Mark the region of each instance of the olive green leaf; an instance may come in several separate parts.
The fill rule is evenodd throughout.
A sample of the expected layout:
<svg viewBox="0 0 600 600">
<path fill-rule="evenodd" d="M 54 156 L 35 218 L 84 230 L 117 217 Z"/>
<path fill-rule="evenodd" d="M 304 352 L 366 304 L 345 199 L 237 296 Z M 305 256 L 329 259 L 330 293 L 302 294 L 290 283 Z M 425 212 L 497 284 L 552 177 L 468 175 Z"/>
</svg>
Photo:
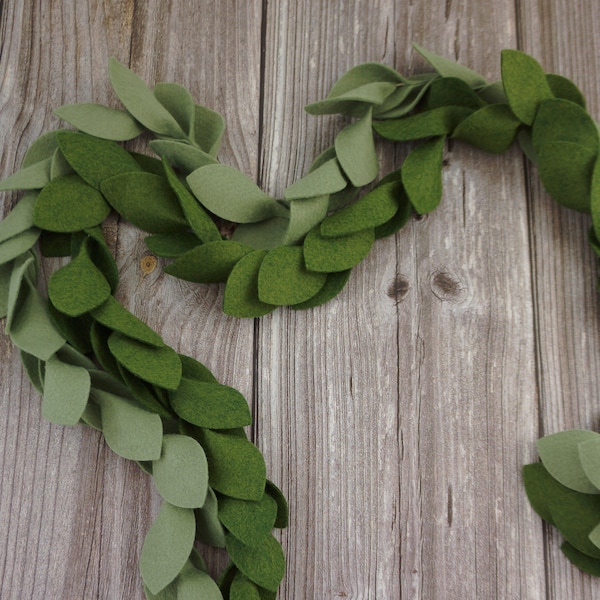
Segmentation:
<svg viewBox="0 0 600 600">
<path fill-rule="evenodd" d="M 224 497 L 219 502 L 219 518 L 225 527 L 239 540 L 247 546 L 253 546 L 260 542 L 261 538 L 269 534 L 274 525 L 277 514 L 277 502 L 266 492 L 259 501 L 250 501 Z"/>
<path fill-rule="evenodd" d="M 183 142 L 172 140 L 161 140 L 152 140 L 149 145 L 152 150 L 165 161 L 167 161 L 183 171 L 185 173 L 190 173 L 201 167 L 218 164 L 216 160 L 211 155 L 200 149 Z"/>
<path fill-rule="evenodd" d="M 175 83 L 166 83 L 162 82 L 156 84 L 153 91 L 155 97 L 168 111 L 175 119 L 182 131 L 187 134 L 191 133 L 192 126 L 194 118 L 194 102 L 190 93 L 185 87 Z"/>
<path fill-rule="evenodd" d="M 225 128 L 225 123 L 223 117 L 219 113 L 204 106 L 198 105 L 194 105 L 193 141 L 205 152 L 213 157 L 217 156 Z"/>
<path fill-rule="evenodd" d="M 290 218 L 275 217 L 261 222 L 242 224 L 238 225 L 232 235 L 231 240 L 250 247 L 257 250 L 267 250 L 282 245 L 287 236 L 290 223 Z"/>
<path fill-rule="evenodd" d="M 289 245 L 293 245 L 300 242 L 311 229 L 323 221 L 328 212 L 329 200 L 329 195 L 323 195 L 304 199 L 292 200 L 289 207 L 290 211 L 290 216 L 289 225 L 284 239 L 282 244 Z"/>
<path fill-rule="evenodd" d="M 16 235 L 24 232 L 33 227 L 34 206 L 37 195 L 35 192 L 26 192 L 14 207 L 4 218 L 0 223 L 0 243 L 1 243 Z"/>
<path fill-rule="evenodd" d="M 574 83 L 568 79 L 560 75 L 554 74 L 546 74 L 546 78 L 553 95 L 557 98 L 561 98 L 575 103 L 585 109 L 586 107 L 586 102 L 582 93 Z"/>
<path fill-rule="evenodd" d="M 362 261 L 368 254 L 374 242 L 374 229 L 370 228 L 350 235 L 331 238 L 322 236 L 317 226 L 305 237 L 304 250 L 304 256 L 307 268 L 312 272 L 326 273 L 346 271 Z"/>
<path fill-rule="evenodd" d="M 284 197 L 289 200 L 296 199 L 302 199 L 330 194 L 344 189 L 348 184 L 340 168 L 340 165 L 337 159 L 333 158 L 325 162 L 314 169 L 311 169 L 307 175 L 295 182 L 287 188 L 284 193 Z"/>
<path fill-rule="evenodd" d="M 442 77 L 454 77 L 462 80 L 472 88 L 479 88 L 484 86 L 488 83 L 481 75 L 470 69 L 425 49 L 418 45 L 413 43 L 413 48 L 427 60 Z"/>
</svg>

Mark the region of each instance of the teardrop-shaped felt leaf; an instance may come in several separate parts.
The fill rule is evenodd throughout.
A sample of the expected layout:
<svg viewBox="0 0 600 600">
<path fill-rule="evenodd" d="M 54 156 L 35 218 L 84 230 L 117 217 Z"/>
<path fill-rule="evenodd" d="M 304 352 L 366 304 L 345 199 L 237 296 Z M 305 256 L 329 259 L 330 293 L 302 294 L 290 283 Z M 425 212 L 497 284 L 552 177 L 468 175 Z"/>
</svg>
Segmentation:
<svg viewBox="0 0 600 600">
<path fill-rule="evenodd" d="M 181 377 L 181 362 L 177 353 L 168 346 L 157 347 L 151 346 L 125 336 L 117 332 L 113 332 L 108 339 L 108 345 L 112 354 L 124 367 L 143 380 L 169 390 L 177 390 Z"/>
<path fill-rule="evenodd" d="M 29 190 L 42 189 L 50 180 L 50 174 L 52 159 L 49 158 L 33 164 L 28 167 L 23 168 L 0 182 L 0 191 L 15 190 Z"/>
<path fill-rule="evenodd" d="M 374 145 L 372 129 L 372 111 L 369 109 L 365 116 L 358 121 L 347 126 L 336 136 L 335 145 L 337 157 L 342 169 L 353 185 L 359 187 L 368 184 L 376 178 L 379 171 L 379 164 Z"/>
<path fill-rule="evenodd" d="M 537 446 L 540 457 L 545 467 L 554 478 L 568 488 L 587 494 L 600 494 L 600 490 L 591 483 L 582 467 L 579 450 L 579 444 L 591 440 L 600 440 L 600 434 L 587 430 L 569 430 L 546 436 L 537 441 Z"/>
<path fill-rule="evenodd" d="M 203 382 L 195 380 L 182 378 L 177 390 L 170 392 L 169 397 L 172 408 L 183 419 L 188 422 L 201 427 L 213 429 L 227 429 L 247 426 L 253 422 L 247 402 L 242 394 L 233 388 L 217 383 Z"/>
<path fill-rule="evenodd" d="M 413 48 L 427 60 L 442 77 L 455 77 L 460 79 L 467 83 L 472 88 L 484 87 L 487 83 L 486 79 L 476 72 L 453 61 L 425 49 L 418 45 L 413 43 Z"/>
<path fill-rule="evenodd" d="M 464 141 L 487 152 L 496 153 L 504 153 L 514 141 L 521 123 L 515 116 L 507 104 L 492 104 L 479 109 L 462 121 L 454 130 L 453 137 Z"/>
<path fill-rule="evenodd" d="M 174 506 L 164 501 L 159 513 L 152 525 L 145 539 L 140 559 L 140 571 L 145 584 L 152 594 L 157 594 L 175 579 L 187 561 L 193 548 L 195 529 L 194 510 Z"/>
<path fill-rule="evenodd" d="M 291 306 L 295 310 L 302 310 L 312 308 L 328 302 L 342 291 L 349 279 L 352 270 L 350 269 L 344 271 L 327 273 L 327 277 L 324 285 L 314 296 L 303 302 Z"/>
<path fill-rule="evenodd" d="M 546 99 L 554 97 L 547 81 L 546 75 L 541 66 L 534 58 L 520 51 L 506 49 L 501 52 L 501 64 L 502 80 L 507 98 L 512 111 L 522 122 L 528 125 L 532 125 L 540 103 Z"/>
<path fill-rule="evenodd" d="M 223 240 L 204 244 L 189 251 L 176 258 L 174 262 L 164 268 L 164 272 L 184 280 L 200 283 L 212 283 L 225 281 L 238 261 L 244 256 L 252 252 L 252 248 L 237 242 Z"/>
<path fill-rule="evenodd" d="M 353 116 L 359 116 L 364 113 L 365 107 L 381 105 L 397 88 L 397 84 L 377 81 L 365 84 L 350 90 L 342 94 L 334 96 L 328 96 L 327 98 L 305 106 L 306 112 L 313 115 L 336 114 L 345 114 Z"/>
<path fill-rule="evenodd" d="M 304 256 L 307 268 L 312 272 L 328 273 L 348 270 L 363 260 L 368 254 L 374 242 L 374 232 L 372 228 L 353 234 L 331 238 L 326 238 L 320 234 L 319 228 L 314 228 L 307 236 L 304 243 Z"/>
<path fill-rule="evenodd" d="M 107 200 L 119 214 L 132 223 L 145 231 L 153 233 L 163 233 L 183 231 L 187 229 L 188 225 L 177 198 L 166 178 L 143 172 L 123 173 L 107 179 L 102 182 L 101 189 Z"/>
<path fill-rule="evenodd" d="M 290 218 L 275 217 L 261 222 L 255 223 L 239 224 L 231 236 L 231 240 L 245 245 L 257 250 L 268 250 L 283 244 L 289 228 Z"/>
<path fill-rule="evenodd" d="M 203 364 L 189 356 L 179 355 L 182 366 L 182 377 L 199 381 L 216 383 L 217 380 L 210 370 Z"/>
<path fill-rule="evenodd" d="M 163 436 L 162 445 L 162 452 L 160 458 L 152 462 L 152 475 L 158 491 L 163 498 L 171 504 L 184 508 L 198 508 L 203 506 L 206 498 L 208 486 L 208 465 L 204 451 L 198 442 L 189 436 L 176 434 L 168 434 Z"/>
<path fill-rule="evenodd" d="M 201 433 L 200 441 L 206 453 L 209 466 L 209 481 L 212 488 L 225 495 L 246 500 L 260 500 L 264 492 L 266 477 L 266 469 L 264 459 L 258 449 L 250 442 L 242 437 L 232 434 L 218 433 L 205 428 Z"/>
<path fill-rule="evenodd" d="M 554 97 L 568 100 L 577 104 L 585 109 L 586 107 L 586 102 L 582 92 L 572 81 L 560 75 L 554 74 L 546 74 L 546 79 Z"/>
<path fill-rule="evenodd" d="M 37 195 L 35 192 L 27 192 L 4 218 L 0 223 L 0 243 L 33 227 L 34 206 Z"/>
<path fill-rule="evenodd" d="M 265 493 L 260 501 L 250 501 L 224 497 L 219 502 L 219 517 L 224 526 L 239 540 L 248 546 L 254 546 L 260 543 L 262 538 L 269 534 L 274 525 L 277 514 L 277 504 L 271 496 Z"/>
<path fill-rule="evenodd" d="M 106 179 L 119 174 L 141 171 L 141 167 L 127 151 L 114 142 L 93 137 L 83 133 L 67 131 L 57 133 L 57 140 L 61 151 L 66 159 L 80 177 L 86 182 L 95 188 L 100 190 L 100 184 Z"/>
<path fill-rule="evenodd" d="M 42 415 L 47 421 L 62 425 L 73 425 L 77 424 L 86 407 L 90 391 L 90 377 L 88 371 L 84 368 L 63 363 L 58 360 L 54 359 L 46 362 L 44 385 L 44 393 L 42 405 Z"/>
<path fill-rule="evenodd" d="M 133 139 L 142 133 L 144 129 L 130 114 L 125 111 L 110 108 L 100 104 L 92 103 L 80 103 L 76 104 L 65 105 L 55 110 L 55 114 L 81 131 L 96 137 L 116 141 L 125 141 Z"/>
<path fill-rule="evenodd" d="M 267 195 L 251 180 L 245 175 L 232 167 L 219 164 L 205 166 L 195 170 L 187 177 L 187 181 L 193 193 L 203 206 L 216 215 L 224 219 L 239 223 L 250 223 L 264 220 L 269 218 L 287 216 L 287 209 Z"/>
<path fill-rule="evenodd" d="M 251 318 L 263 316 L 274 310 L 277 306 L 262 302 L 258 295 L 258 276 L 261 266 L 267 251 L 257 250 L 246 255 L 236 264 L 228 278 L 224 293 L 223 310 L 226 314 L 240 318 Z"/>
<path fill-rule="evenodd" d="M 33 252 L 28 252 L 17 257 L 13 263 L 9 263 L 10 268 L 8 272 L 8 292 L 6 302 L 6 310 L 7 314 L 6 327 L 6 333 L 11 333 L 12 325 L 12 320 L 17 313 L 24 297 L 29 293 L 30 288 L 35 288 L 39 269 L 37 258 Z"/>
<path fill-rule="evenodd" d="M 13 268 L 13 264 L 12 263 L 0 264 L 0 319 L 6 317 L 8 310 L 8 302 L 10 279 Z"/>
<path fill-rule="evenodd" d="M 196 144 L 204 151 L 214 157 L 218 154 L 222 137 L 225 130 L 225 122 L 221 114 L 204 106 L 199 105 L 195 105 L 194 110 L 193 138 Z"/>
<path fill-rule="evenodd" d="M 59 148 L 57 148 L 53 156 L 51 165 L 50 174 L 51 180 L 52 180 L 69 175 L 73 175 L 75 172 L 64 156 Z"/>
<path fill-rule="evenodd" d="M 264 536 L 258 545 L 247 546 L 229 532 L 226 536 L 226 548 L 237 568 L 252 581 L 258 585 L 270 591 L 276 591 L 285 575 L 285 558 L 279 542 L 271 535 Z"/>
<path fill-rule="evenodd" d="M 196 520 L 196 538 L 208 545 L 220 548 L 225 547 L 225 532 L 218 518 L 218 502 L 215 493 L 209 485 L 205 504 L 200 508 L 195 510 Z"/>
<path fill-rule="evenodd" d="M 284 193 L 285 198 L 289 200 L 296 199 L 302 199 L 329 194 L 339 191 L 345 188 L 348 184 L 341 170 L 337 159 L 334 158 L 327 161 L 288 187 Z"/>
<path fill-rule="evenodd" d="M 578 443 L 578 451 L 581 467 L 587 478 L 592 485 L 600 491 L 600 436 Z"/>
<path fill-rule="evenodd" d="M 391 67 L 380 63 L 368 62 L 353 67 L 341 76 L 333 86 L 328 95 L 328 98 L 338 97 L 363 86 L 372 83 L 385 82 L 395 84 L 400 84 L 407 80 Z"/>
<path fill-rule="evenodd" d="M 597 153 L 583 146 L 570 142 L 550 142 L 539 145 L 538 153 L 538 169 L 541 180 L 546 190 L 554 200 L 571 209 L 583 212 L 590 212 L 591 196 L 591 184 Z"/>
<path fill-rule="evenodd" d="M 143 171 L 151 173 L 160 176 L 164 175 L 163 165 L 162 160 L 143 154 L 135 152 L 130 152 L 131 157 L 136 161 Z"/>
<path fill-rule="evenodd" d="M 593 558 L 581 552 L 567 542 L 565 542 L 561 545 L 561 549 L 570 562 L 583 571 L 596 577 L 600 577 L 600 559 Z"/>
<path fill-rule="evenodd" d="M 208 573 L 196 569 L 183 572 L 177 579 L 177 600 L 223 600 L 223 596 L 216 583 Z"/>
<path fill-rule="evenodd" d="M 408 93 L 402 93 L 402 89 L 389 96 L 381 107 L 381 109 L 386 108 L 389 110 L 384 111 L 379 108 L 374 109 L 374 115 L 378 119 L 397 119 L 405 116 L 414 110 L 419 104 L 430 86 L 437 76 L 431 73 L 422 75 L 425 79 L 421 79 L 417 76 L 410 78 L 410 83 L 407 85 Z M 396 99 L 397 103 L 390 104 Z"/>
<path fill-rule="evenodd" d="M 322 222 L 327 215 L 329 203 L 329 195 L 323 195 L 310 198 L 294 200 L 290 201 L 290 219 L 288 229 L 284 241 L 284 245 L 294 245 L 300 242 L 311 229 Z"/>
<path fill-rule="evenodd" d="M 239 571 L 235 575 L 230 588 L 229 595 L 229 600 L 262 600 L 257 587 L 257 586 Z"/>
<path fill-rule="evenodd" d="M 26 252 L 35 245 L 40 235 L 40 230 L 36 228 L 32 228 L 22 232 L 0 243 L 0 265 L 8 263 Z"/>
<path fill-rule="evenodd" d="M 589 534 L 588 539 L 593 543 L 596 548 L 600 549 L 600 521 Z"/>
<path fill-rule="evenodd" d="M 116 366 L 121 378 L 127 387 L 127 396 L 132 395 L 135 400 L 145 409 L 167 419 L 172 419 L 174 415 L 172 411 L 165 405 L 169 403 L 162 400 L 161 394 L 157 393 L 155 387 L 139 378 L 125 368 L 120 364 L 116 362 Z"/>
<path fill-rule="evenodd" d="M 36 226 L 49 231 L 66 233 L 78 231 L 95 226 L 103 222 L 110 212 L 110 207 L 98 190 L 84 182 L 82 178 L 77 175 L 69 175 L 54 179 L 45 186 L 38 195 L 35 204 L 34 221 Z"/>
<path fill-rule="evenodd" d="M 58 331 L 67 341 L 73 347 L 80 351 L 81 353 L 86 354 L 92 351 L 90 336 L 90 331 L 93 320 L 88 313 L 82 315 L 78 317 L 71 317 L 57 310 L 51 302 L 48 305 L 48 311 L 54 324 Z"/>
<path fill-rule="evenodd" d="M 43 378 L 44 380 L 42 369 L 45 368 L 44 362 L 39 359 L 38 358 L 23 351 L 20 351 L 21 362 L 30 381 L 34 388 L 41 394 L 43 394 Z"/>
<path fill-rule="evenodd" d="M 480 98 L 466 82 L 456 77 L 444 77 L 434 80 L 429 88 L 425 101 L 425 105 L 428 110 L 448 105 L 459 106 L 464 106 L 476 110 L 482 107 L 484 104 Z"/>
<path fill-rule="evenodd" d="M 193 99 L 190 93 L 184 86 L 174 83 L 168 83 L 160 82 L 155 85 L 153 92 L 155 97 L 168 111 L 175 119 L 182 130 L 187 134 L 191 132 L 194 115 L 194 104 Z"/>
<path fill-rule="evenodd" d="M 151 149 L 164 160 L 174 165 L 185 173 L 190 173 L 199 168 L 209 165 L 217 164 L 217 161 L 212 156 L 200 149 L 187 143 L 171 140 L 152 140 L 150 144 Z"/>
<path fill-rule="evenodd" d="M 104 326 L 114 331 L 117 331 L 129 337 L 153 346 L 160 347 L 164 346 L 164 342 L 160 336 L 144 323 L 122 306 L 113 296 L 109 296 L 105 302 L 97 308 L 92 311 L 92 316 Z"/>
<path fill-rule="evenodd" d="M 93 321 L 90 331 L 90 339 L 95 357 L 99 363 L 101 367 L 118 380 L 122 382 L 122 377 L 120 372 L 118 363 L 110 351 L 108 344 L 108 339 L 113 332 L 106 328 L 96 321 Z"/>
<path fill-rule="evenodd" d="M 103 274 L 99 271 L 90 258 L 87 249 L 87 242 L 82 245 L 78 255 L 68 264 L 51 275 L 48 284 L 48 293 L 50 301 L 60 311 L 73 317 L 86 313 L 99 306 L 106 301 L 111 292 L 110 286 Z"/>
<path fill-rule="evenodd" d="M 94 389 L 92 393 L 101 410 L 102 420 L 102 429 L 108 446 L 118 455 L 131 460 L 147 461 L 159 459 L 161 454 L 163 432 L 161 418 L 157 415 L 146 410 L 133 401 L 101 390 Z"/>
<path fill-rule="evenodd" d="M 26 152 L 22 162 L 22 169 L 31 166 L 36 163 L 52 158 L 58 145 L 57 136 L 60 130 L 55 130 L 44 133 L 33 142 Z"/>
<path fill-rule="evenodd" d="M 324 285 L 326 277 L 323 273 L 318 273 L 307 270 L 302 247 L 293 246 L 283 246 L 269 251 L 261 264 L 258 276 L 258 289 L 259 299 L 263 302 L 276 305 L 289 305 L 303 302 L 316 294 Z"/>
<path fill-rule="evenodd" d="M 84 233 L 88 235 L 88 252 L 91 260 L 106 278 L 111 288 L 112 294 L 116 291 L 119 281 L 119 274 L 116 262 L 107 244 L 101 227 L 87 228 Z"/>
<path fill-rule="evenodd" d="M 175 258 L 187 252 L 200 245 L 201 241 L 195 234 L 187 232 L 180 232 L 176 233 L 171 233 L 157 234 L 145 237 L 144 241 L 149 250 L 158 256 L 165 258 Z"/>
<path fill-rule="evenodd" d="M 277 507 L 277 515 L 273 527 L 282 529 L 288 527 L 289 519 L 289 509 L 288 504 L 281 490 L 271 481 L 267 479 L 265 491 L 275 500 Z"/>
</svg>

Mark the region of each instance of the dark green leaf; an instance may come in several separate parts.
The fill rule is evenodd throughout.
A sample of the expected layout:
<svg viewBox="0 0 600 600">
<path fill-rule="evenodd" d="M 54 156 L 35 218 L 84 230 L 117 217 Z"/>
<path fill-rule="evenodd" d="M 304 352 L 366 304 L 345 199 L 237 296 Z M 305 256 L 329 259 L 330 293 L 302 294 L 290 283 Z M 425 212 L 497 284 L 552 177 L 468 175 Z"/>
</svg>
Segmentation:
<svg viewBox="0 0 600 600">
<path fill-rule="evenodd" d="M 307 268 L 312 272 L 328 273 L 348 270 L 363 260 L 368 254 L 374 242 L 374 232 L 372 228 L 346 236 L 331 238 L 326 238 L 320 234 L 319 228 L 315 228 L 307 235 L 304 245 L 304 256 Z"/>
</svg>

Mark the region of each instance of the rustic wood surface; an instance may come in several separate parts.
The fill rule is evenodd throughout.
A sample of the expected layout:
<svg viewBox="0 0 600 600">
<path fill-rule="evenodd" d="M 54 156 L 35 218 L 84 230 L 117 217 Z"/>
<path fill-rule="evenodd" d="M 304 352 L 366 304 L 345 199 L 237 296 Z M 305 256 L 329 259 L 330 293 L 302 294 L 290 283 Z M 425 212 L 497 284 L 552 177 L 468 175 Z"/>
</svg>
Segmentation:
<svg viewBox="0 0 600 600">
<path fill-rule="evenodd" d="M 289 564 L 279 598 L 290 600 L 600 599 L 600 582 L 573 568 L 559 552 L 560 539 L 530 510 L 521 483 L 520 466 L 536 459 L 535 439 L 566 428 L 598 428 L 600 388 L 600 303 L 596 288 L 598 269 L 586 241 L 590 218 L 562 209 L 550 201 L 516 148 L 497 158 L 453 143 L 446 152 L 444 204 L 429 217 L 413 221 L 394 238 L 378 242 L 373 252 L 354 272 L 344 293 L 326 305 L 304 313 L 283 309 L 259 320 L 238 320 L 222 315 L 220 287 L 188 284 L 155 271 L 144 276 L 139 263 L 146 253 L 141 232 L 115 220 L 108 225 L 122 276 L 119 298 L 178 350 L 192 354 L 248 397 L 256 420 L 250 434 L 265 454 L 269 475 L 290 498 L 291 524 L 280 536 Z M 116 105 L 105 70 L 110 55 L 129 65 L 149 83 L 172 80 L 189 86 L 197 100 L 223 113 L 229 126 L 220 160 L 243 170 L 273 195 L 305 173 L 314 155 L 330 144 L 343 119 L 305 115 L 303 105 L 323 97 L 337 77 L 357 63 L 378 60 L 409 74 L 428 69 L 410 48 L 413 41 L 498 79 L 500 49 L 517 47 L 534 55 L 548 69 L 574 79 L 586 93 L 591 114 L 600 118 L 600 5 L 593 0 L 397 1 L 302 0 L 297 2 L 178 0 L 6 0 L 0 3 L 0 176 L 14 173 L 32 140 L 60 123 L 51 110 L 68 102 L 98 101 Z M 159 506 L 158 496 L 139 467 L 111 454 L 96 431 L 50 425 L 41 419 L 39 397 L 27 381 L 15 352 L 2 330 L 0 337 L 0 599 L 143 599 L 138 560 L 144 536 Z M 407 149 L 380 144 L 384 171 L 399 165 Z M 223 553 L 207 552 L 213 574 L 225 565 Z M 7 193 L 0 198 L 4 215 L 17 197 Z M 57 264 L 46 262 L 46 277 Z"/>
</svg>

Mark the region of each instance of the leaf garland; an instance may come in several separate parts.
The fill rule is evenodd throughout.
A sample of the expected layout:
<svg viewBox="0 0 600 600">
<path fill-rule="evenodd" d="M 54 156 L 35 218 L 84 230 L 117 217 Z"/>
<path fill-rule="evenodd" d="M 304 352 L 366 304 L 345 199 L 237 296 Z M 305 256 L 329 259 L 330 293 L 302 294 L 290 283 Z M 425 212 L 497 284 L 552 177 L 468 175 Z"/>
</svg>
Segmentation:
<svg viewBox="0 0 600 600">
<path fill-rule="evenodd" d="M 87 103 L 60 107 L 55 113 L 79 131 L 46 132 L 27 150 L 22 169 L 0 183 L 0 190 L 29 190 L 0 225 L 0 317 L 6 317 L 6 332 L 19 350 L 27 375 L 43 396 L 42 413 L 47 420 L 64 425 L 84 424 L 102 431 L 109 446 L 119 455 L 137 461 L 152 478 L 164 501 L 144 544 L 140 564 L 147 598 L 273 599 L 286 570 L 283 552 L 270 530 L 288 526 L 288 507 L 281 490 L 266 478 L 266 462 L 242 429 L 252 422 L 247 402 L 235 389 L 219 384 L 206 366 L 167 347 L 161 338 L 114 299 L 119 273 L 99 227 L 112 209 L 138 227 L 153 234 L 145 239 L 151 251 L 173 261 L 163 269 L 173 276 L 202 283 L 225 282 L 224 312 L 237 317 L 259 317 L 284 304 L 302 310 L 327 302 L 343 289 L 353 267 L 366 257 L 376 239 L 395 233 L 408 222 L 412 210 L 424 214 L 437 207 L 442 197 L 443 150 L 447 136 L 491 152 L 502 153 L 516 140 L 537 165 L 544 188 L 561 204 L 592 215 L 591 244 L 600 256 L 600 180 L 598 127 L 585 110 L 585 98 L 573 83 L 559 75 L 547 75 L 535 59 L 515 50 L 502 51 L 502 81 L 490 83 L 471 70 L 416 46 L 436 72 L 406 78 L 387 66 L 370 63 L 354 67 L 335 84 L 327 98 L 306 107 L 309 114 L 342 114 L 354 118 L 338 135 L 332 147 L 316 158 L 307 174 L 286 189 L 281 199 L 271 198 L 242 173 L 216 160 L 225 125 L 219 113 L 195 104 L 189 91 L 175 83 L 158 83 L 153 91 L 135 74 L 112 58 L 109 67 L 110 81 L 125 110 Z M 594 575 L 600 575 L 600 433 L 572 430 L 544 438 L 537 443 L 542 462 L 524 466 L 525 489 L 535 511 L 564 534 L 563 552 L 574 564 Z M 379 181 L 370 192 L 356 199 L 357 188 L 373 183 L 380 172 L 373 134 L 396 141 L 422 141 L 409 154 L 402 168 Z M 232 561 L 216 585 L 193 546 L 196 539 L 227 550 Z M 72 258 L 49 278 L 47 301 L 37 289 L 39 260 L 34 247 L 39 237 L 44 254 Z M 147 130 L 157 138 L 149 143 L 161 160 L 128 151 L 116 142 L 131 140 Z M 221 235 L 218 218 L 238 223 L 232 236 Z"/>
</svg>

